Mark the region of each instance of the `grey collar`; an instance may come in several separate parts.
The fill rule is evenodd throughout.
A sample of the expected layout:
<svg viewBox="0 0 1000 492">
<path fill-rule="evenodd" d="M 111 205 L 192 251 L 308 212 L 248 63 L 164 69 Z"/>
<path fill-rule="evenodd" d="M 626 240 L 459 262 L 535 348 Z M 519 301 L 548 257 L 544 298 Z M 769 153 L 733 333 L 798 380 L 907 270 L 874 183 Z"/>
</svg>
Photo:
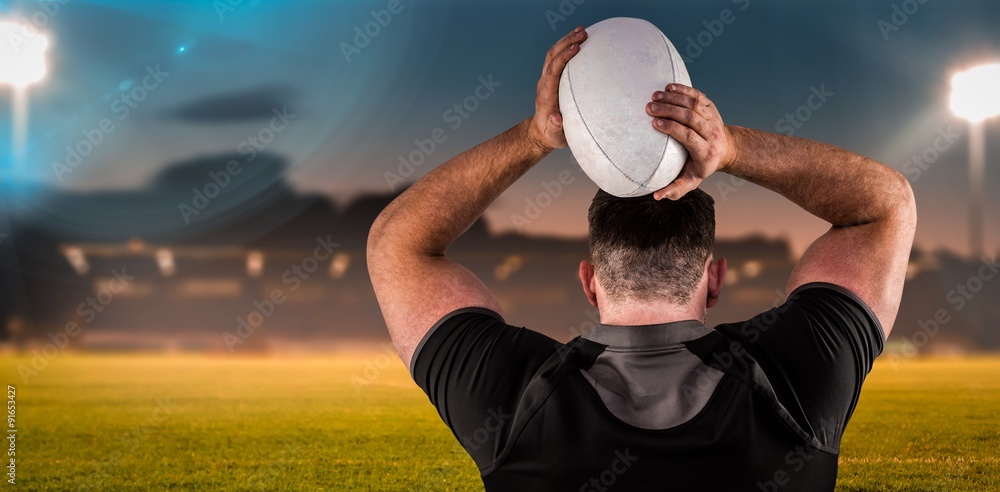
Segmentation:
<svg viewBox="0 0 1000 492">
<path fill-rule="evenodd" d="M 646 325 L 622 326 L 599 323 L 593 330 L 582 336 L 586 339 L 603 345 L 615 347 L 645 347 L 675 345 L 700 338 L 713 331 L 698 320 L 683 320 L 674 322 Z"/>
</svg>

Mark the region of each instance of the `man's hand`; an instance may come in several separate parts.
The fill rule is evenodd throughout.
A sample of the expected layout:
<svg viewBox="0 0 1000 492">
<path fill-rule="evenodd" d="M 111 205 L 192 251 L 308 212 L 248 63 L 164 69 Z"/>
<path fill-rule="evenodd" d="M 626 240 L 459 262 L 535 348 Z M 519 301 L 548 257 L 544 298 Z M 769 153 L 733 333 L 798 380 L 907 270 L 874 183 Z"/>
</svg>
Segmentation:
<svg viewBox="0 0 1000 492">
<path fill-rule="evenodd" d="M 696 187 L 716 170 L 723 170 L 726 165 L 735 159 L 735 150 L 732 137 L 714 103 L 698 90 L 681 84 L 672 83 L 666 86 L 664 91 L 653 92 L 652 102 L 648 103 L 646 109 L 648 114 L 654 117 L 652 123 L 657 130 L 677 140 L 687 149 L 689 156 L 679 176 L 670 184 L 664 188 L 654 192 L 654 199 L 659 200 L 665 197 L 675 201 Z"/>
<path fill-rule="evenodd" d="M 563 148 L 568 145 L 563 131 L 561 115 L 559 111 L 559 102 L 558 91 L 561 75 L 568 61 L 579 52 L 580 44 L 586 40 L 587 34 L 583 27 L 578 27 L 561 39 L 547 52 L 541 77 L 537 85 L 537 91 L 535 105 L 535 114 L 531 120 L 529 134 L 532 141 L 543 150 L 547 152 L 557 148 Z"/>
</svg>

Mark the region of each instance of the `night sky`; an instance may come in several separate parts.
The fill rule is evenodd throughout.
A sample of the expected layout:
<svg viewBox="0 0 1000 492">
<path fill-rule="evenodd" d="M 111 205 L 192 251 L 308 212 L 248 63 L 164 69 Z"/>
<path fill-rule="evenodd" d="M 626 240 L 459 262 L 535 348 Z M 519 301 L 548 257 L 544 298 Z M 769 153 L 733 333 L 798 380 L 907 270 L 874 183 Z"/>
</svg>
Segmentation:
<svg viewBox="0 0 1000 492">
<path fill-rule="evenodd" d="M 77 192 L 142 188 L 167 165 L 202 155 L 262 150 L 286 157 L 291 166 L 285 178 L 298 190 L 328 194 L 341 203 L 362 194 L 394 191 L 386 172 L 400 174 L 400 159 L 424 161 L 402 180 L 411 181 L 448 158 L 531 115 L 535 85 L 547 47 L 572 28 L 616 16 L 643 17 L 658 26 L 685 55 L 694 85 L 715 101 L 728 123 L 787 133 L 790 126 L 778 122 L 804 104 L 815 89 L 831 93 L 820 108 L 810 112 L 793 134 L 838 145 L 874 158 L 904 172 L 915 189 L 920 217 L 917 245 L 966 252 L 968 183 L 966 125 L 947 110 L 948 83 L 953 72 L 979 62 L 1000 60 L 1000 3 L 993 1 L 801 1 L 764 2 L 760 0 L 621 2 L 586 0 L 579 5 L 567 0 L 480 2 L 400 0 L 296 2 L 220 1 L 64 1 L 0 1 L 0 18 L 41 18 L 50 41 L 48 78 L 31 89 L 27 155 L 19 166 L 10 155 L 11 92 L 0 90 L 0 143 L 3 153 L 0 170 L 26 188 L 42 186 Z M 569 169 L 574 181 L 523 230 L 529 234 L 584 235 L 586 206 L 596 189 L 564 150 L 553 154 L 513 187 L 487 213 L 493 230 L 514 230 L 513 214 L 525 214 L 526 201 L 544 190 L 542 183 Z M 799 252 L 825 229 L 823 224 L 770 192 L 748 185 L 729 189 L 727 176 L 717 176 L 702 186 L 718 200 L 719 236 L 735 237 L 753 233 L 789 237 Z M 989 191 L 1000 188 L 1000 126 L 993 120 L 987 125 L 987 251 L 1000 248 L 1000 198 Z M 73 170 L 58 177 L 53 167 L 107 118 L 115 126 Z M 268 126 L 276 111 L 285 115 L 286 125 L 266 145 L 250 140 Z M 436 128 L 442 128 L 448 140 L 429 151 L 414 141 L 428 139 Z M 476 87 L 489 80 L 488 97 L 476 98 Z M 914 155 L 930 157 L 924 168 L 915 167 Z"/>
</svg>

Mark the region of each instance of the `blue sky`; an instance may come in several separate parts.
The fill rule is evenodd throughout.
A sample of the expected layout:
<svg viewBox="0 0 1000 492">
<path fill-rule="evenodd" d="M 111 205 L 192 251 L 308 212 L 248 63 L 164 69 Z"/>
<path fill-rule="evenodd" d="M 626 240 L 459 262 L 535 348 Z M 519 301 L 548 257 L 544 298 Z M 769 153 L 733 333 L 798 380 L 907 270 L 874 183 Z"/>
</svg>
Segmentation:
<svg viewBox="0 0 1000 492">
<path fill-rule="evenodd" d="M 965 126 L 947 111 L 948 81 L 954 70 L 982 60 L 1000 60 L 1000 4 L 994 1 L 763 1 L 759 0 L 623 2 L 586 0 L 578 6 L 567 0 L 480 2 L 399 0 L 301 2 L 229 1 L 0 1 L 0 17 L 42 18 L 51 40 L 49 77 L 30 92 L 29 147 L 17 179 L 77 191 L 142 188 L 169 164 L 202 155 L 235 152 L 268 124 L 278 106 L 295 117 L 265 148 L 286 158 L 290 165 L 286 177 L 298 190 L 328 194 L 342 201 L 362 193 L 391 191 L 385 176 L 438 127 L 448 136 L 407 179 L 413 180 L 437 164 L 531 115 L 534 89 L 545 50 L 567 30 L 614 16 L 642 17 L 656 24 L 686 56 L 693 83 L 716 102 L 727 122 L 775 132 L 777 121 L 806 102 L 814 87 L 833 93 L 794 133 L 866 154 L 902 170 L 910 158 L 932 146 L 940 130 L 959 134 L 927 169 L 911 174 L 921 216 L 918 244 L 963 250 L 967 186 Z M 551 156 L 505 194 L 488 215 L 495 230 L 513 229 L 511 217 L 564 168 L 577 178 L 544 214 L 525 228 L 526 233 L 576 235 L 585 232 L 585 208 L 595 189 L 563 151 Z M 799 250 L 824 227 L 768 192 L 748 185 L 722 197 L 718 178 L 705 185 L 719 201 L 719 235 L 741 235 L 756 231 L 791 237 Z M 66 146 L 75 146 L 108 117 L 116 126 L 77 167 L 59 181 L 51 164 L 66 161 Z M 996 121 L 988 125 L 987 190 L 1000 187 L 1000 134 Z M 500 84 L 465 117 L 447 111 L 473 94 L 483 76 Z M 147 73 L 158 68 L 163 77 L 141 102 L 123 105 L 122 94 L 133 94 Z M 1000 242 L 1000 202 L 992 196 L 987 203 L 988 240 L 992 251 Z M 10 117 L 0 118 L 0 142 L 9 158 Z M 730 21 L 718 35 L 703 33 L 727 10 Z M 0 92 L 0 113 L 11 112 L 9 91 Z M 364 42 L 356 33 L 367 28 L 378 34 Z M 360 43 L 345 57 L 344 43 Z M 392 6 L 396 13 L 371 15 Z M 701 35 L 701 51 L 690 51 Z"/>
</svg>

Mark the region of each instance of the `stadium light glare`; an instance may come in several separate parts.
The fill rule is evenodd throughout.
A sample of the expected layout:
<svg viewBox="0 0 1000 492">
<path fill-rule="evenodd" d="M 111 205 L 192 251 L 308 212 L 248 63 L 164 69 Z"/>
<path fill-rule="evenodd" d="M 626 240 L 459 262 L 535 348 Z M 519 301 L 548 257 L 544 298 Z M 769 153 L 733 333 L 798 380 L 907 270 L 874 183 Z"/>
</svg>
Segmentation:
<svg viewBox="0 0 1000 492">
<path fill-rule="evenodd" d="M 984 212 L 985 142 L 984 120 L 1000 115 L 1000 63 L 989 63 L 976 66 L 957 73 L 953 76 L 950 108 L 958 116 L 969 121 L 969 183 L 970 187 L 969 200 L 969 253 L 972 258 L 980 258 L 985 250 L 984 245 Z"/>
<path fill-rule="evenodd" d="M 950 103 L 950 108 L 956 115 L 973 123 L 978 123 L 988 118 L 1000 115 L 1000 63 L 991 63 L 977 66 L 955 74 L 952 79 L 952 89 Z"/>
<path fill-rule="evenodd" d="M 16 89 L 22 89 L 43 79 L 47 72 L 45 53 L 49 45 L 48 38 L 34 27 L 18 21 L 0 21 L 0 84 L 7 84 L 12 86 Z"/>
</svg>

